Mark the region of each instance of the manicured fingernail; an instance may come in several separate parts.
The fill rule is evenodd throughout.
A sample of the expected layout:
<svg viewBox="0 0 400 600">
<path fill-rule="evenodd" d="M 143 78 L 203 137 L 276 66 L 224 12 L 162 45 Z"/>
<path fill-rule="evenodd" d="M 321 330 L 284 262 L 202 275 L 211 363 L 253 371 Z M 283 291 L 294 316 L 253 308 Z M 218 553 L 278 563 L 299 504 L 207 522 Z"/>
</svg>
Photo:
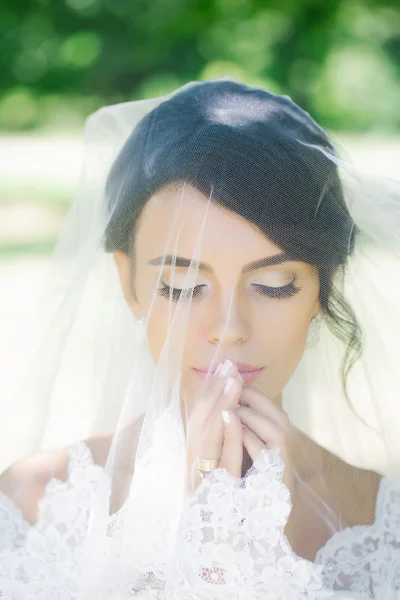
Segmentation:
<svg viewBox="0 0 400 600">
<path fill-rule="evenodd" d="M 220 371 L 219 374 L 220 377 L 225 377 L 229 372 L 231 368 L 233 363 L 228 359 L 226 359 L 222 366 Z"/>
<path fill-rule="evenodd" d="M 224 394 L 227 395 L 231 389 L 235 378 L 229 377 L 226 382 L 224 389 Z"/>
<path fill-rule="evenodd" d="M 229 424 L 230 422 L 230 416 L 228 411 L 224 410 L 222 412 L 222 418 L 225 424 Z"/>
<path fill-rule="evenodd" d="M 237 377 L 242 384 L 244 384 L 244 380 L 240 373 L 238 373 Z"/>
<path fill-rule="evenodd" d="M 223 363 L 219 363 L 216 369 L 215 370 L 214 375 L 216 378 L 219 374 L 221 370 L 223 365 L 221 364 Z"/>
</svg>

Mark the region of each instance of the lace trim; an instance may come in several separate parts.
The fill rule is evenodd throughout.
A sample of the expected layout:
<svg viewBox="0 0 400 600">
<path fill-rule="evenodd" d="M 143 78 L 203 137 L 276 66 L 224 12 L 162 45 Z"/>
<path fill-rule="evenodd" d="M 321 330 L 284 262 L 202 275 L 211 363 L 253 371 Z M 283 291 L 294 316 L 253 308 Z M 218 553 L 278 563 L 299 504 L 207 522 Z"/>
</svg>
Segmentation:
<svg viewBox="0 0 400 600">
<path fill-rule="evenodd" d="M 0 494 L 0 524 L 1 538 L 0 549 L 1 553 L 0 568 L 0 597 L 9 600 L 25 600 L 29 597 L 39 600 L 74 600 L 77 596 L 77 583 L 76 572 L 88 526 L 88 509 L 104 471 L 101 467 L 94 465 L 93 458 L 89 449 L 84 442 L 71 447 L 69 455 L 68 478 L 64 481 L 54 478 L 47 484 L 44 495 L 39 502 L 37 523 L 33 526 L 25 520 L 20 511 L 5 494 Z"/>
<path fill-rule="evenodd" d="M 264 598 L 268 590 L 268 598 L 320 598 L 321 584 L 328 590 L 357 592 L 367 598 L 387 600 L 393 596 L 393 590 L 400 590 L 400 489 L 387 478 L 382 478 L 377 497 L 375 523 L 371 526 L 350 527 L 334 534 L 318 552 L 315 564 L 295 556 L 282 532 L 290 511 L 289 492 L 282 482 L 282 464 L 276 449 L 264 451 L 245 480 L 232 479 L 224 469 L 218 469 L 205 479 L 186 505 L 169 562 L 168 576 L 163 578 L 145 570 L 133 574 L 130 550 L 125 545 L 123 557 L 115 553 L 116 587 L 109 587 L 106 593 L 120 591 L 122 599 L 137 596 L 144 599 L 171 600 L 187 600 L 195 598 L 192 591 L 200 586 L 198 598 L 204 600 L 217 597 L 232 600 Z M 38 523 L 32 526 L 24 520 L 21 512 L 8 497 L 0 492 L 0 597 L 9 600 L 25 600 L 28 596 L 40 600 L 75 600 L 78 595 L 82 549 L 89 525 L 89 509 L 100 482 L 104 480 L 104 469 L 96 465 L 88 446 L 83 442 L 71 447 L 67 481 L 51 479 L 39 504 Z M 124 509 L 110 520 L 114 539 L 109 540 L 118 544 L 118 532 L 123 532 Z M 138 551 L 137 545 L 132 542 L 132 552 Z M 104 557 L 106 561 L 111 557 L 106 551 Z"/>
<path fill-rule="evenodd" d="M 200 587 L 203 598 L 212 599 L 222 597 L 243 600 L 267 598 L 276 599 L 302 599 L 321 598 L 323 593 L 320 567 L 294 554 L 284 534 L 284 529 L 291 510 L 290 492 L 283 483 L 283 463 L 277 448 L 263 450 L 244 479 L 235 479 L 224 469 L 217 469 L 205 479 L 189 500 L 179 530 L 172 564 L 174 571 L 170 593 L 167 600 L 186 600 L 191 590 Z M 193 547 L 200 549 L 195 555 L 190 552 Z"/>
<path fill-rule="evenodd" d="M 347 590 L 365 595 L 370 598 L 381 598 L 386 600 L 393 597 L 394 593 L 400 591 L 400 488 L 387 477 L 382 477 L 378 490 L 374 523 L 370 525 L 349 527 L 335 533 L 317 553 L 315 562 L 324 566 L 324 584 L 327 588 L 340 591 Z"/>
</svg>

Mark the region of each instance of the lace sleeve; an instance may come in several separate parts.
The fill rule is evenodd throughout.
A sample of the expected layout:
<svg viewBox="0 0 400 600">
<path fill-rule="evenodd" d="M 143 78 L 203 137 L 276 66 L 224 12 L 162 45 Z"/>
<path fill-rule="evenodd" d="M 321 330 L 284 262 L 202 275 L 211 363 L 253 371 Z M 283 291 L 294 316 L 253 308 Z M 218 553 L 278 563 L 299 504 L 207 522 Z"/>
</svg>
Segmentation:
<svg viewBox="0 0 400 600">
<path fill-rule="evenodd" d="M 382 478 L 377 498 L 375 523 L 371 526 L 350 527 L 333 535 L 322 549 L 317 553 L 316 562 L 324 568 L 324 585 L 333 590 L 351 590 L 360 594 L 367 598 L 372 598 L 376 600 L 398 600 L 400 596 L 400 488 L 387 478 Z"/>
<path fill-rule="evenodd" d="M 1 492 L 0 493 L 0 556 L 10 548 L 15 549 L 21 548 L 23 545 L 30 525 L 24 520 L 20 511 L 10 499 L 10 498 Z"/>
<path fill-rule="evenodd" d="M 218 469 L 204 479 L 194 495 L 189 499 L 179 528 L 169 575 L 166 582 L 166 600 L 208 599 L 221 598 L 229 600 L 272 600 L 309 599 L 327 597 L 322 588 L 321 567 L 295 555 L 284 535 L 284 529 L 291 510 L 290 494 L 283 482 L 283 467 L 278 448 L 264 450 L 245 479 L 234 479 L 223 469 Z"/>
<path fill-rule="evenodd" d="M 67 481 L 52 479 L 47 485 L 45 494 L 39 504 L 39 511 L 37 523 L 32 525 L 25 521 L 21 513 L 7 496 L 0 494 L 0 598 L 6 600 L 75 600 L 77 596 L 79 573 L 79 565 L 82 547 L 87 531 L 90 506 L 102 474 L 102 468 L 94 465 L 90 450 L 82 443 L 70 448 L 69 476 Z"/>
</svg>

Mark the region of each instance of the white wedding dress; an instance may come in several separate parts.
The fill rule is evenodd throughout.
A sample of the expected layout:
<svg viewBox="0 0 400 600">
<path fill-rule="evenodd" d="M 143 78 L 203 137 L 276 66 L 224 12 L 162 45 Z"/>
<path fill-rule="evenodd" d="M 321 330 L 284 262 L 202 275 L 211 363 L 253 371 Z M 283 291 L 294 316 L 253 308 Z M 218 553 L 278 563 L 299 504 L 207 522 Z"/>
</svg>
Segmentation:
<svg viewBox="0 0 400 600">
<path fill-rule="evenodd" d="M 186 505 L 172 552 L 167 552 L 160 546 L 157 551 L 160 559 L 151 574 L 145 564 L 129 569 L 129 556 L 132 561 L 138 544 L 124 550 L 125 555 L 110 552 L 111 547 L 96 548 L 96 553 L 104 552 L 111 574 L 109 589 L 101 588 L 88 597 L 126 600 L 133 596 L 145 599 L 191 600 L 214 598 L 242 600 L 319 598 L 326 597 L 321 589 L 336 590 L 334 597 L 389 599 L 396 598 L 400 585 L 400 489 L 387 478 L 382 478 L 377 498 L 375 523 L 371 526 L 350 527 L 335 534 L 319 552 L 314 564 L 294 555 L 282 534 L 290 509 L 289 492 L 282 482 L 282 463 L 276 449 L 264 451 L 253 467 L 251 475 L 247 477 L 246 490 L 224 470 L 218 469 L 203 481 Z M 82 550 L 89 523 L 89 509 L 105 470 L 96 465 L 87 444 L 79 443 L 70 449 L 69 474 L 66 481 L 51 480 L 40 503 L 37 523 L 32 526 L 23 519 L 21 513 L 7 496 L 0 495 L 0 599 L 5 600 L 69 600 L 88 596 L 80 595 Z M 109 527 L 117 532 L 124 520 L 124 508 L 110 518 Z M 205 519 L 208 533 L 204 536 Z M 213 568 L 207 567 L 212 558 Z"/>
</svg>

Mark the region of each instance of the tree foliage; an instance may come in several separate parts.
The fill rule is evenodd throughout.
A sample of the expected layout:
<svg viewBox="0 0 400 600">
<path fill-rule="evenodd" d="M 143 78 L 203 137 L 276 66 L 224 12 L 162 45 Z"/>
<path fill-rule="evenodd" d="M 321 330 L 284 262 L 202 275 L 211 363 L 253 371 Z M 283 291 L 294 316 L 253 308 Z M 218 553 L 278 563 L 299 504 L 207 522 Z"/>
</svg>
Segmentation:
<svg viewBox="0 0 400 600">
<path fill-rule="evenodd" d="M 72 123 L 76 115 L 84 116 L 99 105 L 165 93 L 188 81 L 232 75 L 243 81 L 289 95 L 327 127 L 358 130 L 375 129 L 390 131 L 400 127 L 400 8 L 396 0 L 71 0 L 2 0 L 0 12 L 0 123 L 3 128 L 21 129 L 57 123 Z"/>
</svg>

